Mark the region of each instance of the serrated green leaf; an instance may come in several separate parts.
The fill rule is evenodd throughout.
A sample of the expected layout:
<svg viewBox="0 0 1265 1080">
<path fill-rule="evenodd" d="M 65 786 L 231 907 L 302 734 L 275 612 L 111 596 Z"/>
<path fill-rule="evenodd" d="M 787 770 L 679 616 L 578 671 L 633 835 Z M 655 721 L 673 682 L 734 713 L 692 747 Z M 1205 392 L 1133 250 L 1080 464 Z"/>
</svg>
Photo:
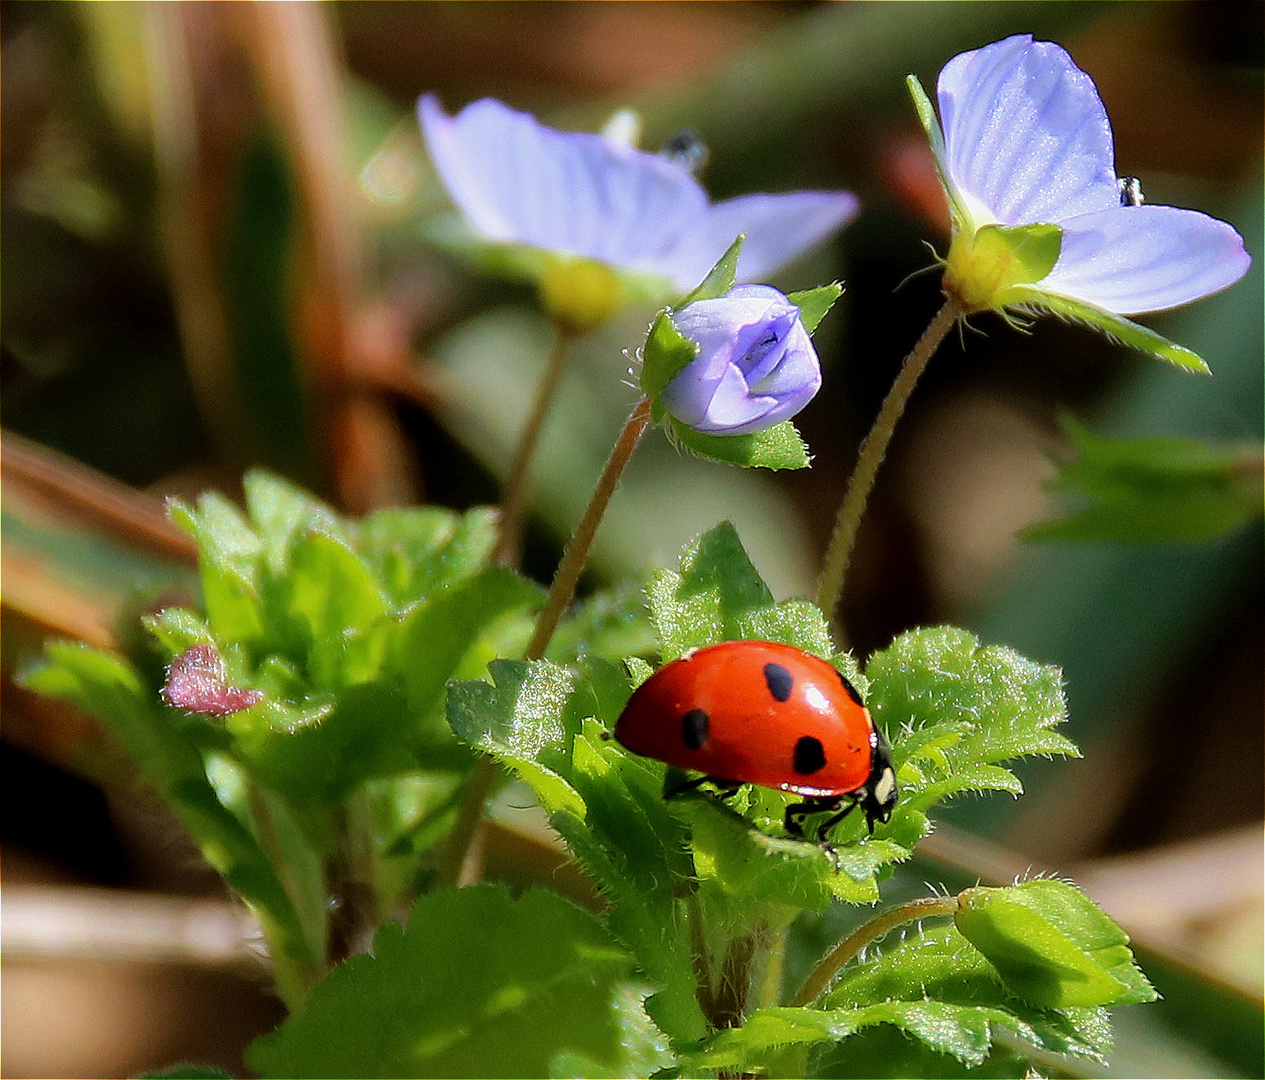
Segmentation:
<svg viewBox="0 0 1265 1080">
<path fill-rule="evenodd" d="M 643 591 L 631 584 L 608 590 L 602 590 L 573 605 L 553 636 L 546 657 L 558 663 L 586 656 L 626 656 L 655 652 L 657 643 Z"/>
<path fill-rule="evenodd" d="M 835 650 L 827 621 L 819 608 L 810 601 L 793 598 L 770 607 L 750 610 L 739 616 L 740 631 L 739 638 L 771 641 L 789 644 L 829 660 Z M 850 678 L 857 673 L 856 665 L 848 658 L 849 669 L 845 672 Z M 864 679 L 854 685 L 863 691 Z"/>
<path fill-rule="evenodd" d="M 1067 416 L 1063 425 L 1079 456 L 1064 465 L 1047 490 L 1076 493 L 1094 501 L 1086 508 L 1068 516 L 1030 526 L 1020 534 L 1025 540 L 1040 542 L 1170 542 L 1195 543 L 1211 541 L 1243 522 L 1260 516 L 1265 498 L 1265 472 L 1261 447 L 1215 447 L 1183 438 L 1113 438 L 1096 435 Z"/>
<path fill-rule="evenodd" d="M 642 351 L 642 362 L 640 384 L 644 393 L 656 402 L 673 378 L 694 360 L 699 351 L 699 345 L 683 336 L 672 322 L 670 309 L 664 309 L 655 318 Z"/>
<path fill-rule="evenodd" d="M 646 986 L 641 983 L 626 983 L 615 989 L 613 1008 L 620 1031 L 619 1042 L 620 1054 L 613 1062 L 599 1062 L 577 1050 L 566 1050 L 557 1055 L 551 1064 L 549 1074 L 551 1078 L 582 1080 L 586 1078 L 604 1078 L 614 1080 L 624 1077 L 654 1076 L 672 1066 L 676 1061 L 662 1032 L 650 1019 L 645 1010 Z"/>
<path fill-rule="evenodd" d="M 800 320 L 809 334 L 814 333 L 822 320 L 843 292 L 843 287 L 838 282 L 812 289 L 787 294 L 787 299 L 800 309 Z"/>
<path fill-rule="evenodd" d="M 419 766 L 419 722 L 398 690 L 380 683 L 364 683 L 343 689 L 317 721 L 300 725 L 289 731 L 274 727 L 251 738 L 238 738 L 242 753 L 247 755 L 253 772 L 265 783 L 286 793 L 297 805 L 338 805 L 358 784 L 371 777 L 407 772 Z"/>
<path fill-rule="evenodd" d="M 734 286 L 737 264 L 746 235 L 740 235 L 736 238 L 708 272 L 700 284 L 674 307 L 678 311 L 697 301 L 723 297 Z"/>
<path fill-rule="evenodd" d="M 261 542 L 267 567 L 275 575 L 285 575 L 290 568 L 290 552 L 296 537 L 305 532 L 316 531 L 343 539 L 345 530 L 342 521 L 332 508 L 290 481 L 261 469 L 250 469 L 243 478 L 243 488 L 248 515 Z"/>
<path fill-rule="evenodd" d="M 156 614 L 142 617 L 142 623 L 154 638 L 167 660 L 173 659 L 192 646 L 213 641 L 212 635 L 206 620 L 196 613 L 182 608 L 170 607 L 162 610 Z"/>
<path fill-rule="evenodd" d="M 381 669 L 385 640 L 386 602 L 365 562 L 341 540 L 324 532 L 306 532 L 295 537 L 287 556 L 288 571 L 282 578 L 271 578 L 268 592 L 276 596 L 272 629 L 279 632 L 283 623 L 295 619 L 302 628 L 308 656 L 307 672 L 316 688 L 341 687 L 372 679 Z"/>
<path fill-rule="evenodd" d="M 870 658 L 865 671 L 870 683 L 868 702 L 878 723 L 891 735 L 898 764 L 903 789 L 897 815 L 904 809 L 924 811 L 947 794 L 970 790 L 1018 790 L 1018 782 L 996 764 L 1013 758 L 1038 754 L 1077 755 L 1075 745 L 1051 729 L 1066 718 L 1066 706 L 1060 669 L 1028 660 L 1006 647 L 983 647 L 973 635 L 951 626 L 911 630 Z"/>
<path fill-rule="evenodd" d="M 172 521 L 192 536 L 198 546 L 202 598 L 209 622 L 219 641 L 256 641 L 264 638 L 266 625 L 260 594 L 260 566 L 263 556 L 263 543 L 234 505 L 215 492 L 207 492 L 200 497 L 196 509 L 174 500 L 168 502 L 168 510 Z"/>
<path fill-rule="evenodd" d="M 754 612 L 774 607 L 771 593 L 752 564 L 732 524 L 724 521 L 688 545 L 682 552 L 679 571 L 659 570 L 653 575 L 647 588 L 649 605 L 662 645 L 662 657 L 665 662 L 676 658 L 689 649 L 742 636 L 743 622 Z"/>
<path fill-rule="evenodd" d="M 395 606 L 403 607 L 429 597 L 443 588 L 467 579 L 487 567 L 497 536 L 497 511 L 489 508 L 477 508 L 461 513 L 434 507 L 391 507 L 375 511 L 356 525 L 355 546 L 373 570 L 376 578 Z"/>
<path fill-rule="evenodd" d="M 49 643 L 43 662 L 23 675 L 23 683 L 36 692 L 68 701 L 101 720 L 122 745 L 148 782 L 161 794 L 211 864 L 246 901 L 263 924 L 270 940 L 296 961 L 311 961 L 324 952 L 317 927 L 304 926 L 272 863 L 248 828 L 222 804 L 208 779 L 199 750 L 169 720 L 170 712 L 159 701 L 157 689 L 145 686 L 131 666 L 119 658 L 89 647 L 63 642 Z"/>
<path fill-rule="evenodd" d="M 410 708 L 422 712 L 435 710 L 441 701 L 445 685 L 453 679 L 474 677 L 493 656 L 480 650 L 481 639 L 506 617 L 525 610 L 542 597 L 540 589 L 522 576 L 504 568 L 489 568 L 439 591 L 407 615 L 390 640 L 390 668 L 406 687 Z"/>
<path fill-rule="evenodd" d="M 497 661 L 488 666 L 495 685 L 478 682 L 456 683 L 449 690 L 449 719 L 456 733 L 498 757 L 531 786 L 556 829 L 613 906 L 609 927 L 634 950 L 645 975 L 661 987 L 646 1007 L 671 1038 L 688 1042 L 700 1038 L 706 1026 L 697 1002 L 687 934 L 674 892 L 687 886 L 692 870 L 685 848 L 683 828 L 663 804 L 661 766 L 629 754 L 604 737 L 630 693 L 629 679 L 612 664 L 594 659 L 570 671 L 548 662 Z"/>
<path fill-rule="evenodd" d="M 678 800 L 691 825 L 691 845 L 699 879 L 712 882 L 737 903 L 750 906 L 765 903 L 784 904 L 807 910 L 822 911 L 834 898 L 850 903 L 873 903 L 879 896 L 874 872 L 886 859 L 865 860 L 857 858 L 853 847 L 836 853 L 839 865 L 815 842 L 770 836 L 718 799 L 702 796 Z M 902 849 L 897 858 L 907 858 L 909 853 Z M 784 800 L 777 805 L 784 814 Z M 882 854 L 893 855 L 888 848 Z"/>
<path fill-rule="evenodd" d="M 807 468 L 811 461 L 808 450 L 791 421 L 787 420 L 767 429 L 749 434 L 724 436 L 700 433 L 669 414 L 667 418 L 674 439 L 700 455 L 729 464 L 752 468 L 764 468 L 781 470 Z"/>
<path fill-rule="evenodd" d="M 1037 286 L 1017 286 L 1005 291 L 1006 306 L 1037 312 L 1045 312 L 1098 329 L 1112 339 L 1190 371 L 1207 374 L 1209 370 L 1205 362 L 1194 352 L 1170 341 L 1148 328 L 1106 310 L 1080 300 L 1042 290 Z"/>
<path fill-rule="evenodd" d="M 247 1054 L 250 1067 L 263 1076 L 543 1076 L 558 1055 L 571 1050 L 604 1065 L 621 1059 L 621 1024 L 615 1008 L 618 987 L 631 970 L 630 960 L 592 916 L 552 893 L 533 889 L 514 901 L 504 887 L 483 886 L 431 893 L 417 901 L 406 929 L 389 922 L 376 935 L 372 955 L 354 957 L 340 966 L 313 990 L 304 1009 L 252 1045 Z"/>
<path fill-rule="evenodd" d="M 535 662 L 496 660 L 487 666 L 493 682 L 459 681 L 449 685 L 447 696 L 448 721 L 458 738 L 496 756 L 520 775 L 530 786 L 543 807 L 552 813 L 569 812 L 583 819 L 584 803 L 564 775 L 570 771 L 569 764 L 577 726 L 568 727 L 567 702 L 574 688 L 574 677 L 567 669 L 544 661 Z"/>
<path fill-rule="evenodd" d="M 777 1008 L 756 1010 L 742 1028 L 715 1034 L 700 1052 L 685 1059 L 682 1071 L 760 1072 L 773 1054 L 791 1045 L 808 1046 L 844 1042 L 838 1053 L 846 1056 L 855 1033 L 875 1025 L 893 1025 L 937 1052 L 948 1054 L 967 1066 L 976 1066 L 986 1059 L 999 1028 L 1045 1051 L 1101 1061 L 1109 1045 L 1110 1031 L 1104 1010 L 1096 1008 L 1038 1009 L 1012 998 L 987 960 L 949 923 L 906 928 L 895 941 L 890 934 L 878 953 L 846 969 L 820 1008 Z"/>
<path fill-rule="evenodd" d="M 1114 1005 L 1154 1001 L 1157 994 L 1133 962 L 1128 936 L 1084 894 L 1068 883 L 1051 879 L 1036 879 L 1005 888 L 974 888 L 962 892 L 955 922 L 958 929 L 994 965 L 1008 989 L 1037 1007 L 1056 1008 Z"/>
</svg>

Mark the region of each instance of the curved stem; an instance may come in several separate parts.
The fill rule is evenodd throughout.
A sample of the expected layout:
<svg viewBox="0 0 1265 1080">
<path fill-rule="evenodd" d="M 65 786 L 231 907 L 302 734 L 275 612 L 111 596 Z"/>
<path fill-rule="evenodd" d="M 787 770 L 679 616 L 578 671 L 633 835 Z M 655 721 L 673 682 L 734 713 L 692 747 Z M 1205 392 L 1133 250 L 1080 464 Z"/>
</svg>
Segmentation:
<svg viewBox="0 0 1265 1080">
<path fill-rule="evenodd" d="M 475 884 L 481 876 L 481 859 L 475 857 L 480 847 L 477 842 L 484 806 L 499 770 L 496 759 L 485 752 L 477 761 L 463 791 L 456 822 L 445 840 L 436 881 L 436 888 L 454 887 Z"/>
<path fill-rule="evenodd" d="M 938 915 L 951 915 L 957 911 L 958 897 L 927 897 L 902 904 L 881 914 L 853 932 L 819 963 L 791 1002 L 792 1007 L 809 1006 L 819 997 L 842 968 L 866 947 L 899 925 Z"/>
<path fill-rule="evenodd" d="M 588 505 L 560 563 L 524 658 L 532 661 L 542 657 L 572 596 L 587 559 L 597 529 L 625 468 L 649 421 L 652 400 L 646 397 L 632 410 L 612 450 Z M 456 823 L 446 842 L 437 883 L 440 887 L 471 884 L 479 878 L 472 865 L 472 855 L 475 850 L 484 806 L 499 767 L 492 756 L 483 754 L 475 765 L 463 796 Z"/>
<path fill-rule="evenodd" d="M 521 560 L 522 519 L 526 503 L 532 465 L 548 411 L 561 381 L 575 334 L 555 323 L 555 337 L 530 410 L 521 432 L 513 460 L 502 490 L 498 538 L 492 557 L 494 564 L 502 566 L 517 567 Z"/>
<path fill-rule="evenodd" d="M 839 510 L 832 536 L 824 559 L 817 592 L 817 604 L 829 618 L 835 612 L 842 598 L 844 582 L 860 523 L 879 468 L 885 456 L 896 425 L 916 384 L 931 357 L 962 311 L 955 300 L 949 299 L 942 307 L 905 360 L 861 448 Z"/>
<path fill-rule="evenodd" d="M 623 472 L 649 421 L 652 400 L 646 396 L 632 410 L 612 450 L 582 518 L 556 571 L 554 580 L 525 655 L 529 661 L 543 656 L 562 616 L 573 595 L 575 587 L 586 563 L 594 536 Z"/>
</svg>

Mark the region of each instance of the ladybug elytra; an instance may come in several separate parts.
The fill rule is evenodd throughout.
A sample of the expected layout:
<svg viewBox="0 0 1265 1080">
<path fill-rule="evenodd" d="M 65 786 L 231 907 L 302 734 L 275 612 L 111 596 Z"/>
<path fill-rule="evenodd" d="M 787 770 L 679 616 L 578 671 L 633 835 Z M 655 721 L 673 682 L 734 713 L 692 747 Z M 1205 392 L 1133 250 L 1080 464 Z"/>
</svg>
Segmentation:
<svg viewBox="0 0 1265 1080">
<path fill-rule="evenodd" d="M 744 782 L 805 796 L 803 801 L 787 807 L 784 824 L 789 835 L 803 836 L 802 819 L 817 812 L 836 811 L 816 832 L 824 844 L 826 833 L 856 806 L 863 806 L 871 835 L 875 822 L 888 822 L 899 794 L 887 745 L 856 690 L 831 663 L 794 647 L 766 641 L 732 641 L 694 649 L 659 669 L 635 690 L 617 722 L 614 737 L 629 751 L 705 775 L 674 790 L 671 795 L 710 780 L 730 794 Z"/>
</svg>

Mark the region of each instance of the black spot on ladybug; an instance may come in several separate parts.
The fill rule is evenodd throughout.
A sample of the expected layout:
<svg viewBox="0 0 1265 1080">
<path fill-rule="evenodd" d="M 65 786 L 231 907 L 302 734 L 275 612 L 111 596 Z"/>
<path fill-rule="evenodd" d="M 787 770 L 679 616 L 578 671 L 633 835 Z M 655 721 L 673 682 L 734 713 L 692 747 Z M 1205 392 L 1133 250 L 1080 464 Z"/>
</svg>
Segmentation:
<svg viewBox="0 0 1265 1080">
<path fill-rule="evenodd" d="M 763 672 L 770 694 L 779 702 L 785 702 L 789 700 L 794 687 L 794 678 L 791 672 L 785 667 L 779 664 L 771 662 L 764 665 Z"/>
<path fill-rule="evenodd" d="M 706 712 L 700 709 L 691 709 L 682 716 L 681 725 L 682 741 L 688 749 L 695 750 L 699 749 L 706 743 L 709 732 L 709 718 Z"/>
<path fill-rule="evenodd" d="M 859 706 L 864 707 L 864 703 L 859 693 L 847 678 L 841 673 L 837 672 L 838 676 L 843 687 L 853 702 Z"/>
<path fill-rule="evenodd" d="M 804 775 L 813 773 L 824 767 L 826 763 L 824 748 L 820 740 L 811 736 L 802 736 L 796 742 L 793 755 L 793 767 L 796 774 Z"/>
</svg>

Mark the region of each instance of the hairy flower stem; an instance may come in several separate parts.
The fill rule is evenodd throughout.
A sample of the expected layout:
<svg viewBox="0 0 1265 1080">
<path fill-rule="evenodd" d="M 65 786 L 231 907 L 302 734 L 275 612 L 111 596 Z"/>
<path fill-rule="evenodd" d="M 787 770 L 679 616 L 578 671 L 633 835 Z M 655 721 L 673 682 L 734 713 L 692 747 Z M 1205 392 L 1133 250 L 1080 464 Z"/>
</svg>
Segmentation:
<svg viewBox="0 0 1265 1080">
<path fill-rule="evenodd" d="M 612 450 L 586 510 L 560 563 L 531 640 L 525 652 L 525 660 L 536 660 L 543 657 L 583 570 L 597 529 L 625 468 L 649 421 L 651 401 L 648 397 L 638 403 L 629 416 Z M 476 842 L 484 805 L 499 768 L 494 758 L 485 754 L 477 762 L 465 789 L 455 825 L 447 839 L 437 882 L 439 887 L 473 884 L 479 877 L 473 856 L 478 846 Z"/>
<path fill-rule="evenodd" d="M 555 337 L 529 413 L 522 429 L 511 466 L 502 490 L 498 536 L 491 560 L 497 565 L 517 568 L 521 560 L 522 522 L 531 476 L 531 469 L 546 417 L 561 381 L 576 334 L 555 322 Z"/>
<path fill-rule="evenodd" d="M 885 456 L 896 425 L 916 384 L 934 353 L 962 311 L 956 300 L 948 299 L 904 361 L 895 381 L 862 445 L 837 516 L 835 527 L 823 562 L 817 593 L 817 604 L 828 617 L 833 615 L 841 602 L 845 578 L 861 520 L 879 468 Z"/>
<path fill-rule="evenodd" d="M 881 914 L 853 932 L 819 963 L 791 1002 L 791 1007 L 804 1007 L 812 1004 L 825 990 L 842 968 L 868 946 L 896 927 L 931 916 L 955 914 L 958 907 L 958 897 L 928 897 L 904 903 Z"/>
<path fill-rule="evenodd" d="M 632 410 L 612 450 L 582 518 L 556 571 L 554 580 L 525 655 L 528 660 L 540 659 L 546 651 L 563 613 L 571 600 L 577 583 L 586 563 L 594 536 L 625 469 L 649 421 L 652 401 L 646 396 Z"/>
</svg>

